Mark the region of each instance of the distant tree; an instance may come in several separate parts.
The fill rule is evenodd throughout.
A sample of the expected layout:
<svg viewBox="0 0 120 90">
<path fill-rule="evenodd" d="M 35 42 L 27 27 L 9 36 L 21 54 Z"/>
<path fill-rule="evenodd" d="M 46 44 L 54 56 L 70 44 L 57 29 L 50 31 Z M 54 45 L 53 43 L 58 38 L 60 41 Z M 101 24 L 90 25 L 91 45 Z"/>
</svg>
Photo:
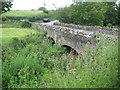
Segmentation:
<svg viewBox="0 0 120 90">
<path fill-rule="evenodd" d="M 47 10 L 42 11 L 47 14 L 50 12 Z"/>
<path fill-rule="evenodd" d="M 33 11 L 34 11 L 34 9 L 30 9 Z"/>
<path fill-rule="evenodd" d="M 43 11 L 47 9 L 45 7 L 41 7 L 37 10 L 39 10 Z"/>
<path fill-rule="evenodd" d="M 3 13 L 4 13 L 8 11 L 10 11 L 10 9 L 13 4 L 12 5 L 12 0 L 1 0 L 0 2 L 2 6 L 2 10 L 1 8 L 2 12 Z"/>
<path fill-rule="evenodd" d="M 67 23 L 71 22 L 69 21 L 70 19 L 69 18 L 69 14 L 70 10 L 69 12 L 69 7 L 64 7 L 66 8 L 60 8 L 57 10 L 55 12 L 53 16 L 57 17 L 55 18 L 57 19 L 61 21 L 62 22 Z"/>
<path fill-rule="evenodd" d="M 44 7 L 41 7 L 37 10 L 40 10 L 47 14 L 50 12 Z"/>
</svg>

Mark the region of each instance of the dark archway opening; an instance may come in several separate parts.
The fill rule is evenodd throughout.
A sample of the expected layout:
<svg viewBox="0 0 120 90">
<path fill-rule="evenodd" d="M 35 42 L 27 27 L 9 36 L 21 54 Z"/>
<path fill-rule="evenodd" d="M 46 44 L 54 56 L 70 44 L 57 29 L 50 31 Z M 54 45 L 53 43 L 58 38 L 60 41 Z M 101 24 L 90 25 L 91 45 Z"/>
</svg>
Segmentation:
<svg viewBox="0 0 120 90">
<path fill-rule="evenodd" d="M 66 53 L 72 53 L 74 55 L 78 55 L 78 53 L 75 49 L 71 47 L 66 45 L 62 45 L 63 48 L 64 46 Z"/>
<path fill-rule="evenodd" d="M 49 37 L 48 38 L 49 41 L 52 45 L 55 44 L 55 40 L 53 38 Z"/>
</svg>

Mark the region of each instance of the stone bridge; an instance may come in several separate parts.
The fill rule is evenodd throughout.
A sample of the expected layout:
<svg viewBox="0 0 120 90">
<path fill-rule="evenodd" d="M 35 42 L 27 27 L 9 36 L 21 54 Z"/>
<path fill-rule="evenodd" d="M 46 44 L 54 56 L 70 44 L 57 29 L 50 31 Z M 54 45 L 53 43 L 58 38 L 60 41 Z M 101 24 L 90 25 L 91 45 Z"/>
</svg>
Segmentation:
<svg viewBox="0 0 120 90">
<path fill-rule="evenodd" d="M 62 46 L 67 46 L 72 48 L 77 51 L 77 52 L 81 50 L 81 47 L 85 45 L 88 41 L 89 42 L 94 45 L 96 44 L 96 32 L 94 31 L 101 29 L 104 31 L 107 31 L 104 33 L 109 33 L 113 30 L 106 28 L 97 27 L 89 26 L 82 26 L 78 25 L 70 24 L 61 23 L 57 21 L 51 21 L 53 22 L 45 23 L 32 23 L 32 27 L 34 27 L 40 30 L 45 30 L 47 33 L 47 37 L 48 37 L 54 40 L 55 42 L 56 43 Z M 110 32 L 107 32 L 108 31 Z"/>
</svg>

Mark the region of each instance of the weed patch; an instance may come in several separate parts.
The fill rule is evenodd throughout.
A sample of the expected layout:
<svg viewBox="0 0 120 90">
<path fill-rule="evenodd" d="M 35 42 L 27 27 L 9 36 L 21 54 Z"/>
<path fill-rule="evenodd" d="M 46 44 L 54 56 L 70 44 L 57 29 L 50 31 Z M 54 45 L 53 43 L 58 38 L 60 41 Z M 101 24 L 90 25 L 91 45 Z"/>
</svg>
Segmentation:
<svg viewBox="0 0 120 90">
<path fill-rule="evenodd" d="M 86 44 L 84 48 L 84 50 L 78 52 L 78 55 L 75 56 L 71 54 L 65 53 L 65 48 L 61 47 L 56 44 L 51 44 L 45 33 L 39 33 L 37 34 L 32 34 L 21 40 L 14 38 L 12 42 L 8 44 L 3 46 L 3 56 L 2 63 L 3 71 L 2 69 L 3 77 L 3 87 L 16 88 L 118 88 L 119 81 L 118 78 L 118 43 L 117 38 L 108 37 L 108 36 L 100 34 L 100 41 L 95 45 L 94 46 L 88 42 Z"/>
</svg>

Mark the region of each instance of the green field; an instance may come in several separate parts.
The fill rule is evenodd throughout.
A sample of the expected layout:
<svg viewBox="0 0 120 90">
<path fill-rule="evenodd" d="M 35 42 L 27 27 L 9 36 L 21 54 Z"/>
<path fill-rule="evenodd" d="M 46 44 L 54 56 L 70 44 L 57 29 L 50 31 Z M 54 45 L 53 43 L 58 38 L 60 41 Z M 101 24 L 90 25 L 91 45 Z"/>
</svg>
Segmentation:
<svg viewBox="0 0 120 90">
<path fill-rule="evenodd" d="M 22 26 L 21 27 L 22 23 L 23 22 L 17 21 L 13 21 L 15 20 L 11 21 L 8 21 L 2 22 L 1 27 L 4 28 L 21 28 Z"/>
<path fill-rule="evenodd" d="M 2 42 L 3 44 L 6 43 L 10 42 L 12 39 L 13 38 L 18 37 L 16 38 L 20 38 L 20 39 L 27 35 L 31 33 L 33 33 L 38 32 L 32 29 L 26 28 L 2 28 L 4 29 L 0 29 L 0 32 L 2 32 Z M 1 37 L 0 36 L 0 38 L 1 38 Z"/>
<path fill-rule="evenodd" d="M 31 17 L 41 15 L 39 14 L 44 13 L 42 11 L 38 11 L 26 10 L 12 10 L 8 12 L 2 14 L 1 16 L 14 17 Z"/>
</svg>

